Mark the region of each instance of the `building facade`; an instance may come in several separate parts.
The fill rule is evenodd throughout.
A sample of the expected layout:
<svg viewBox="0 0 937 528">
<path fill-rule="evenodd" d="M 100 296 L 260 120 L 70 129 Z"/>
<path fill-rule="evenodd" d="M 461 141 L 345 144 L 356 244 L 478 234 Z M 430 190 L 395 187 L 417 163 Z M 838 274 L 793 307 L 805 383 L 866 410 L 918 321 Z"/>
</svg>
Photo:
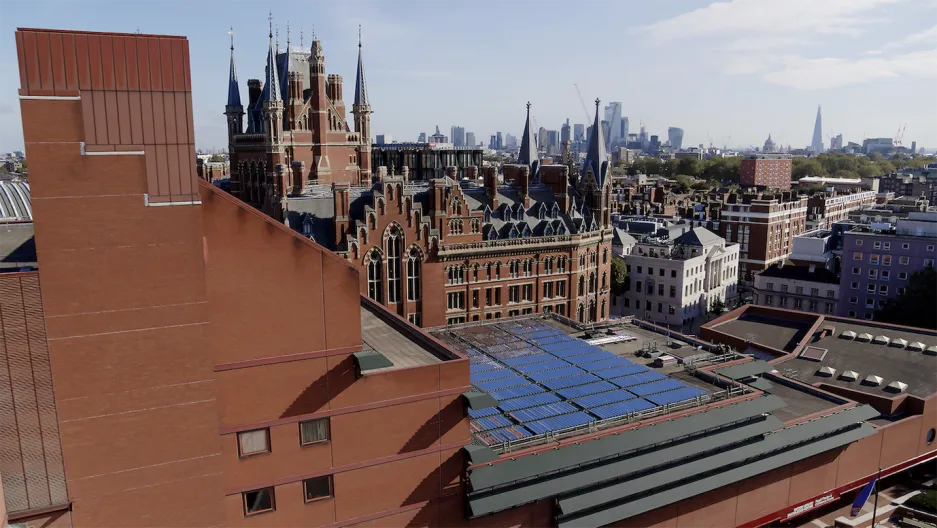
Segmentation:
<svg viewBox="0 0 937 528">
<path fill-rule="evenodd" d="M 456 167 L 458 180 L 467 177 L 466 169 L 472 167 L 480 167 L 483 163 L 483 151 L 475 145 L 457 147 L 447 144 L 432 145 L 425 143 L 396 143 L 373 146 L 371 152 L 371 167 L 386 167 L 392 172 L 396 172 L 404 167 L 408 167 L 409 181 L 427 181 L 437 178 L 443 178 L 446 174 L 444 170 L 448 167 Z M 361 182 L 369 185 L 371 182 Z"/>
<path fill-rule="evenodd" d="M 937 212 L 913 212 L 905 219 L 899 219 L 896 226 L 877 229 L 872 226 L 860 226 L 844 233 L 840 287 L 841 297 L 837 314 L 855 318 L 872 320 L 876 311 L 882 307 L 887 300 L 901 294 L 907 287 L 912 274 L 934 264 L 937 241 Z"/>
<path fill-rule="evenodd" d="M 740 169 L 740 185 L 744 187 L 761 187 L 772 189 L 789 190 L 791 186 L 792 174 L 792 159 L 790 155 L 782 154 L 756 154 L 744 157 L 741 162 Z"/>
<path fill-rule="evenodd" d="M 668 141 L 670 142 L 671 148 L 678 151 L 682 149 L 683 140 L 684 132 L 682 128 L 674 127 L 670 127 L 668 130 Z"/>
<path fill-rule="evenodd" d="M 839 279 L 836 274 L 820 265 L 813 264 L 805 265 L 783 265 L 773 264 L 768 269 L 754 274 L 752 305 L 765 306 L 832 315 L 836 313 L 837 304 L 839 300 Z"/>
<path fill-rule="evenodd" d="M 898 197 L 905 196 L 915 198 L 924 197 L 930 206 L 937 206 L 937 165 L 933 164 L 920 169 L 906 170 L 882 176 L 879 182 L 879 191 L 883 193 L 891 192 Z"/>
<path fill-rule="evenodd" d="M 671 240 L 647 239 L 634 243 L 632 247 L 624 247 L 622 253 L 628 276 L 625 292 L 615 298 L 614 311 L 622 315 L 632 315 L 643 320 L 679 328 L 709 313 L 715 300 L 726 303 L 737 296 L 739 244 L 729 243 L 705 228 L 695 227 Z"/>
<path fill-rule="evenodd" d="M 720 234 L 727 242 L 736 242 L 740 243 L 739 280 L 751 281 L 753 272 L 763 270 L 788 256 L 792 250 L 794 237 L 806 231 L 807 205 L 807 196 L 799 197 L 789 192 L 775 194 L 731 195 L 728 204 L 721 208 L 719 228 Z"/>
<path fill-rule="evenodd" d="M 830 229 L 834 223 L 847 220 L 851 212 L 875 204 L 877 195 L 875 191 L 862 191 L 858 189 L 853 189 L 844 191 L 822 192 L 815 193 L 808 199 L 807 224 L 809 230 L 824 229 Z"/>
</svg>

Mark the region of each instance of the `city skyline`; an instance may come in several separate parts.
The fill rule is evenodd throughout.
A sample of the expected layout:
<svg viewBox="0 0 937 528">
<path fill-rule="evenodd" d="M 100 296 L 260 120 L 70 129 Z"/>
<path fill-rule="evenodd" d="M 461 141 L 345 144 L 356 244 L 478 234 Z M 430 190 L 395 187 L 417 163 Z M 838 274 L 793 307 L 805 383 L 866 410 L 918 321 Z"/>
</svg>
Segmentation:
<svg viewBox="0 0 937 528">
<path fill-rule="evenodd" d="M 892 137 L 906 122 L 905 145 L 916 140 L 919 148 L 937 148 L 937 107 L 928 104 L 931 78 L 937 75 L 937 27 L 923 22 L 937 12 L 933 4 L 920 0 L 867 0 L 856 4 L 839 0 L 824 3 L 734 0 L 720 3 L 699 2 L 628 7 L 599 3 L 580 5 L 550 3 L 530 29 L 518 29 L 514 21 L 527 10 L 524 3 L 497 4 L 499 17 L 489 17 L 496 4 L 454 4 L 444 25 L 425 2 L 344 4 L 319 2 L 307 16 L 304 3 L 279 3 L 273 15 L 281 47 L 286 45 L 288 21 L 292 47 L 309 46 L 313 29 L 323 44 L 327 67 L 350 81 L 355 76 L 358 23 L 362 24 L 364 52 L 374 113 L 371 135 L 386 134 L 400 141 L 414 140 L 420 133 L 457 124 L 485 139 L 498 131 L 519 135 L 518 119 L 530 99 L 536 126 L 559 131 L 563 122 L 589 123 L 572 83 L 577 83 L 587 104 L 597 96 L 604 102 L 623 101 L 621 116 L 646 124 L 649 133 L 664 137 L 669 126 L 685 129 L 684 145 L 757 146 L 771 133 L 777 144 L 803 148 L 810 145 L 816 105 L 824 107 L 824 143 L 841 132 L 845 140 L 860 143 L 864 137 Z M 17 69 L 12 36 L 15 27 L 77 27 L 85 30 L 179 34 L 191 39 L 195 130 L 201 150 L 226 147 L 224 111 L 228 63 L 229 27 L 234 26 L 238 74 L 244 92 L 248 78 L 262 78 L 267 34 L 267 11 L 245 8 L 218 15 L 215 2 L 139 4 L 133 14 L 101 3 L 4 4 L 0 27 L 9 43 L 0 52 L 0 64 L 10 71 Z M 599 9 L 607 20 L 627 20 L 618 31 L 592 36 L 591 47 L 612 51 L 619 42 L 629 43 L 628 68 L 616 67 L 618 56 L 584 56 L 580 45 L 558 50 L 567 80 L 549 83 L 529 81 L 557 76 L 534 66 L 518 68 L 515 54 L 510 52 L 545 31 L 571 26 L 594 15 Z M 22 150 L 16 75 L 0 79 L 1 151 Z M 491 43 L 474 36 L 481 21 L 506 38 Z M 699 60 L 682 62 L 678 70 L 659 56 L 684 56 L 692 48 Z M 779 11 L 790 14 L 791 24 L 767 27 Z M 478 93 L 482 83 L 496 88 L 496 93 Z M 655 79 L 655 84 L 629 82 L 636 78 Z M 410 38 L 418 26 L 422 37 Z M 603 75 L 594 75 L 595 68 L 604 68 Z"/>
</svg>

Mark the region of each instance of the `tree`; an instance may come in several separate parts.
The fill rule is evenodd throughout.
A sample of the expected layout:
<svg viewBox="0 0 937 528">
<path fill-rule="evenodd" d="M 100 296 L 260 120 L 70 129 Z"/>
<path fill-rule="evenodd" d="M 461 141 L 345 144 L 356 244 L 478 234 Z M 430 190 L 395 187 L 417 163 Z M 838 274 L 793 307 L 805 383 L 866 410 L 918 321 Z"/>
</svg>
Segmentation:
<svg viewBox="0 0 937 528">
<path fill-rule="evenodd" d="M 937 329 L 937 285 L 937 271 L 932 265 L 912 274 L 907 287 L 903 293 L 887 301 L 882 308 L 876 312 L 875 319 L 884 322 L 922 328 Z"/>
<path fill-rule="evenodd" d="M 215 154 L 211 156 L 209 161 L 214 162 L 222 162 L 226 161 L 225 155 L 221 154 Z"/>
<path fill-rule="evenodd" d="M 700 160 L 692 158 L 683 158 L 678 161 L 676 171 L 677 174 L 686 175 L 696 177 L 702 174 L 702 170 L 703 164 Z"/>
<path fill-rule="evenodd" d="M 627 278 L 627 270 L 623 259 L 617 258 L 612 258 L 611 275 L 611 293 L 616 296 L 621 295 L 625 290 Z"/>
<path fill-rule="evenodd" d="M 725 311 L 726 307 L 721 297 L 717 296 L 712 302 L 711 306 L 710 311 L 717 316 L 721 315 Z"/>
<path fill-rule="evenodd" d="M 798 180 L 804 177 L 819 177 L 826 176 L 827 173 L 822 164 L 815 158 L 794 158 L 792 165 L 792 179 Z"/>
</svg>

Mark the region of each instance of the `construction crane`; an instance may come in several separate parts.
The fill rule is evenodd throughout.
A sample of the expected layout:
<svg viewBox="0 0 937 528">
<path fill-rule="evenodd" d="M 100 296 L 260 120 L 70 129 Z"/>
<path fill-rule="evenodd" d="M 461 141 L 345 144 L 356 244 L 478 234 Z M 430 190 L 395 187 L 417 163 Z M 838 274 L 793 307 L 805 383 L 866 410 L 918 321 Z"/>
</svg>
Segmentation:
<svg viewBox="0 0 937 528">
<path fill-rule="evenodd" d="M 904 125 L 899 128 L 896 134 L 895 143 L 896 146 L 902 146 L 902 143 L 904 134 L 907 124 L 906 122 Z"/>
<path fill-rule="evenodd" d="M 588 123 L 590 118 L 589 113 L 583 99 L 580 91 L 577 84 L 573 83 L 575 88 L 585 116 L 586 122 Z"/>
</svg>

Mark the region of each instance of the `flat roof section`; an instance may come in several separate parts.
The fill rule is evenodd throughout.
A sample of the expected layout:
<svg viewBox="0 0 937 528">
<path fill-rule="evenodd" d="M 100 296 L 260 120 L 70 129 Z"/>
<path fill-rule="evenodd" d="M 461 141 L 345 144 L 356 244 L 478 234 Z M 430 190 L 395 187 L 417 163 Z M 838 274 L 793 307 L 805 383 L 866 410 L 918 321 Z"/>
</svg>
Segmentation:
<svg viewBox="0 0 937 528">
<path fill-rule="evenodd" d="M 441 362 L 442 359 L 424 346 L 414 341 L 412 337 L 387 322 L 370 307 L 361 304 L 361 334 L 364 348 L 378 352 L 392 362 L 393 366 L 369 370 L 368 374 L 403 368 L 429 365 Z M 389 313 L 384 317 L 390 317 Z"/>
<path fill-rule="evenodd" d="M 889 338 L 892 343 L 903 338 L 909 345 L 917 341 L 927 346 L 937 345 L 937 335 L 933 332 L 897 329 L 858 322 L 827 319 L 827 323 L 836 326 L 833 334 L 812 342 L 810 346 L 828 350 L 820 362 L 794 357 L 776 365 L 777 370 L 786 376 L 812 384 L 820 382 L 887 397 L 893 394 L 885 390 L 888 384 L 896 381 L 908 384 L 906 392 L 921 397 L 927 397 L 937 392 L 937 357 L 904 347 L 839 337 L 844 332 L 851 331 L 857 335 L 866 334 L 876 337 L 882 335 Z M 866 385 L 863 381 L 869 374 L 884 378 L 880 385 Z M 816 374 L 822 367 L 831 367 L 837 372 L 832 376 L 823 376 Z M 858 375 L 857 380 L 849 381 L 840 376 L 845 371 L 855 371 Z"/>
<path fill-rule="evenodd" d="M 791 320 L 752 314 L 743 313 L 740 317 L 712 326 L 712 329 L 752 342 L 757 343 L 788 352 L 792 352 L 797 343 L 805 336 L 811 325 L 805 322 Z"/>
<path fill-rule="evenodd" d="M 773 415 L 784 422 L 787 422 L 835 408 L 842 404 L 846 400 L 829 399 L 804 387 L 799 387 L 793 384 L 785 384 L 783 380 L 769 375 L 759 379 L 767 384 L 760 389 L 765 392 L 779 397 L 786 403 L 785 407 L 774 411 Z"/>
</svg>

